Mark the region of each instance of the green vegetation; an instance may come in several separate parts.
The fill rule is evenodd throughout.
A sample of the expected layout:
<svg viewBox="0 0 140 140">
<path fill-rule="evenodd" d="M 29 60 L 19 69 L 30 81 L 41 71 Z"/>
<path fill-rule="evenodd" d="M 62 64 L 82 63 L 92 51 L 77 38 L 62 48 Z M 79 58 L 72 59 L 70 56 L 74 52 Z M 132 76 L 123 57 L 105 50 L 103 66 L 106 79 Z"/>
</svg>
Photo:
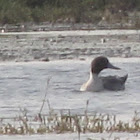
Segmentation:
<svg viewBox="0 0 140 140">
<path fill-rule="evenodd" d="M 140 9 L 140 1 L 138 0 L 0 0 L 0 23 L 3 24 L 11 23 L 32 22 L 70 22 L 77 23 L 81 22 L 88 23 L 94 23 L 99 22 L 104 16 L 106 20 L 112 22 L 110 21 L 113 17 L 114 18 L 118 20 L 122 20 L 122 17 L 127 17 L 129 12 L 139 11 Z"/>
</svg>

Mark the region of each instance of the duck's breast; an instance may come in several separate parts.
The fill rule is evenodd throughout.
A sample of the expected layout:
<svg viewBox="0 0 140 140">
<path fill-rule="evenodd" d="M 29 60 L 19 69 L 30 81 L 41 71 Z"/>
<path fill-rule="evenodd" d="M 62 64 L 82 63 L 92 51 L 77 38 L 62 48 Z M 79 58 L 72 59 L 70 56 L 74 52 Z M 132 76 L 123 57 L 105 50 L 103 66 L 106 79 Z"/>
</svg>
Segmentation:
<svg viewBox="0 0 140 140">
<path fill-rule="evenodd" d="M 102 90 L 103 88 L 103 86 L 102 79 L 99 78 L 97 74 L 94 74 L 90 73 L 90 77 L 88 81 L 81 86 L 80 91 L 91 91 L 98 92 Z"/>
</svg>

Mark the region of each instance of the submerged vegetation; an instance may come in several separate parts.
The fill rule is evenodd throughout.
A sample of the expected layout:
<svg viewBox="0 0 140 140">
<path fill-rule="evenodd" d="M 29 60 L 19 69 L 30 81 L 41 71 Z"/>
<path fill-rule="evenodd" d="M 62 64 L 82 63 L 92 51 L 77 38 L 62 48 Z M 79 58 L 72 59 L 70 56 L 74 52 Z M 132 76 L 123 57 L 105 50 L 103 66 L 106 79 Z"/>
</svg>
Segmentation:
<svg viewBox="0 0 140 140">
<path fill-rule="evenodd" d="M 129 13 L 139 11 L 140 9 L 140 1 L 138 0 L 107 0 L 5 0 L 0 0 L 0 23 L 3 24 L 11 23 L 32 22 L 68 22 L 77 23 L 81 22 L 88 23 L 96 23 L 102 20 L 102 19 L 109 22 L 118 21 L 123 21 L 128 22 Z M 138 18 L 134 20 L 140 21 L 139 20 L 139 14 L 135 14 L 136 18 L 137 16 Z"/>
</svg>

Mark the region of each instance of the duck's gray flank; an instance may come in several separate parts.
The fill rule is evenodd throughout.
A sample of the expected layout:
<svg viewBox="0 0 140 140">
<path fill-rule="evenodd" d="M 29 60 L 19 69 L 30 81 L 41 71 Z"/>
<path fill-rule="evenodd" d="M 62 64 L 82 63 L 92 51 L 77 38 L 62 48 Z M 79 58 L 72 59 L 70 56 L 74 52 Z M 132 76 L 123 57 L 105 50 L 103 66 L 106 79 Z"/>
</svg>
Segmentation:
<svg viewBox="0 0 140 140">
<path fill-rule="evenodd" d="M 126 76 L 121 77 L 115 76 L 101 77 L 101 78 L 103 82 L 103 87 L 108 90 L 117 90 L 115 91 L 120 90 L 124 90 L 125 88 L 125 83 L 128 76 L 128 74 L 124 75 Z"/>
</svg>

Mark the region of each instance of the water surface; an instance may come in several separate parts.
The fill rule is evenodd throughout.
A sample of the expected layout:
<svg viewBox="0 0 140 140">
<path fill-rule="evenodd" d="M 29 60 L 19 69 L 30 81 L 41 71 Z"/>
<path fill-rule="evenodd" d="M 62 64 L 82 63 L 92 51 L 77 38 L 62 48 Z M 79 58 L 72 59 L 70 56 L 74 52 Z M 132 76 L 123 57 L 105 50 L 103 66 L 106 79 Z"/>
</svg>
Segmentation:
<svg viewBox="0 0 140 140">
<path fill-rule="evenodd" d="M 129 117 L 133 115 L 135 110 L 139 111 L 140 105 L 140 85 L 139 87 L 140 79 L 140 59 L 121 59 L 115 58 L 110 61 L 115 65 L 122 68 L 129 76 L 126 83 L 126 89 L 123 91 L 114 92 L 116 91 L 89 92 L 80 92 L 79 89 L 82 84 L 87 80 L 89 76 L 90 60 L 83 61 L 77 60 L 63 60 L 47 62 L 40 62 L 18 63 L 1 63 L 0 66 L 0 112 L 1 116 L 12 116 L 19 115 L 20 111 L 20 108 L 25 108 L 31 115 L 39 113 L 45 93 L 47 92 L 47 99 L 49 99 L 50 105 L 53 109 L 57 110 L 64 109 L 71 109 L 73 113 L 77 113 L 80 114 L 84 113 L 86 105 L 86 101 L 89 100 L 89 104 L 88 109 L 89 113 L 97 112 L 102 113 L 106 113 L 119 115 L 125 117 Z M 48 113 L 48 107 L 47 102 L 43 109 L 42 113 Z M 49 84 L 47 88 L 47 82 L 50 77 L 51 79 Z"/>
</svg>

